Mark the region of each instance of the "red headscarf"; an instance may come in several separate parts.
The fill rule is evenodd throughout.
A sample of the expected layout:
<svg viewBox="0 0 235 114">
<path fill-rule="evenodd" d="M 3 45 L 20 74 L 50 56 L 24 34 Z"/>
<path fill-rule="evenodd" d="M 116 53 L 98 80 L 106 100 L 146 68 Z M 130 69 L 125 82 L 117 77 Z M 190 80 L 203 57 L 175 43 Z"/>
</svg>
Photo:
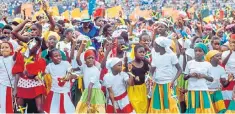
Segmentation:
<svg viewBox="0 0 235 114">
<path fill-rule="evenodd" d="M 14 50 L 13 45 L 9 42 L 3 42 L 0 44 L 7 43 L 10 47 L 11 51 L 10 55 L 13 55 L 14 54 Z"/>
<path fill-rule="evenodd" d="M 86 51 L 84 55 L 84 59 L 85 59 L 89 56 L 94 56 L 95 58 L 95 52 L 91 49 L 90 49 Z"/>
</svg>

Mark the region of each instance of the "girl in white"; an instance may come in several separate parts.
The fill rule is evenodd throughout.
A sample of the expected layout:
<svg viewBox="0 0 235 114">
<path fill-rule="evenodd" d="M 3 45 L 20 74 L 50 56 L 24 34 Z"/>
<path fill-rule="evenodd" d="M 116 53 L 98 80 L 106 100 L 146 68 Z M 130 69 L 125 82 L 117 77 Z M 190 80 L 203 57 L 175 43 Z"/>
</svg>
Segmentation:
<svg viewBox="0 0 235 114">
<path fill-rule="evenodd" d="M 149 109 L 149 113 L 179 113 L 179 109 L 177 105 L 177 101 L 171 96 L 175 91 L 175 90 L 174 86 L 175 82 L 181 73 L 182 71 L 180 66 L 178 62 L 177 56 L 170 50 L 171 42 L 171 40 L 166 37 L 157 37 L 155 40 L 154 44 L 154 48 L 155 54 L 152 54 L 152 61 L 151 65 L 152 65 L 151 73 L 154 74 L 153 78 L 155 82 L 151 101 Z"/>
<path fill-rule="evenodd" d="M 82 94 L 81 98 L 76 108 L 76 113 L 105 113 L 105 98 L 103 93 L 101 90 L 101 85 L 99 81 L 100 71 L 100 67 L 96 61 L 95 60 L 95 54 L 94 50 L 90 49 L 86 50 L 84 54 L 84 57 L 85 63 L 81 61 L 80 56 L 86 45 L 86 41 L 83 41 L 79 49 L 77 57 L 77 62 L 80 67 L 81 71 L 83 74 L 83 80 L 85 88 L 85 89 Z"/>
<path fill-rule="evenodd" d="M 0 113 L 13 113 L 13 97 L 12 90 L 14 86 L 14 78 L 11 71 L 14 64 L 13 53 L 14 55 L 13 47 L 11 43 L 7 42 L 2 42 L 0 48 L 1 46 L 1 51 L 0 51 L 2 56 L 0 56 Z"/>
<path fill-rule="evenodd" d="M 107 61 L 106 66 L 108 70 L 108 72 L 104 77 L 104 83 L 106 87 L 108 90 L 109 96 L 109 100 L 108 100 L 106 112 L 109 113 L 133 113 L 135 112 L 129 100 L 127 92 L 127 84 L 129 85 L 133 85 L 133 77 L 131 77 L 129 78 L 128 74 L 124 72 L 122 72 L 122 63 L 121 59 L 114 57 L 116 58 L 111 58 Z"/>
<path fill-rule="evenodd" d="M 185 77 L 186 81 L 188 78 L 188 91 L 186 95 L 186 113 L 214 113 L 214 110 L 209 93 L 208 92 L 208 87 L 206 82 L 208 81 L 213 82 L 213 78 L 211 77 L 209 72 L 211 67 L 212 67 L 210 63 L 205 61 L 204 56 L 206 53 L 207 55 L 208 50 L 207 46 L 202 43 L 198 43 L 194 46 L 195 56 L 195 60 L 192 60 L 187 63 L 185 71 Z"/>
<path fill-rule="evenodd" d="M 213 102 L 214 108 L 216 113 L 225 113 L 226 109 L 225 104 L 223 98 L 221 89 L 223 85 L 225 87 L 229 85 L 230 79 L 232 75 L 227 76 L 229 75 L 225 72 L 224 68 L 219 65 L 219 62 L 221 58 L 221 53 L 219 51 L 215 50 L 212 50 L 208 52 L 206 56 L 206 61 L 210 62 L 212 66 L 210 69 L 210 73 L 213 78 L 214 78 L 213 82 L 209 82 L 207 83 L 209 90 L 212 102 Z M 227 79 L 228 77 L 228 81 Z"/>
<path fill-rule="evenodd" d="M 73 113 L 75 112 L 75 108 L 70 98 L 70 84 L 69 80 L 70 80 L 77 77 L 72 75 L 67 75 L 71 70 L 72 68 L 69 62 L 67 61 L 62 61 L 62 58 L 59 50 L 55 49 L 54 49 L 49 52 L 49 55 L 52 61 L 53 62 L 47 65 L 45 73 L 50 74 L 52 79 L 52 83 L 51 90 L 47 96 L 46 101 L 44 107 L 45 112 L 48 113 Z"/>
</svg>

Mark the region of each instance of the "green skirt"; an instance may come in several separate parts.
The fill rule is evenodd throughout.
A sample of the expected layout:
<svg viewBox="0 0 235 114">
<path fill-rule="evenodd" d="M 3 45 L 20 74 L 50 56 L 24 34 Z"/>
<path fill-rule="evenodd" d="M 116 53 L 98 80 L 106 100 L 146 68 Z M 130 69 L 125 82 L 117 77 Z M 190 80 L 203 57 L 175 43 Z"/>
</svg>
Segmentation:
<svg viewBox="0 0 235 114">
<path fill-rule="evenodd" d="M 148 111 L 150 111 L 147 113 L 180 113 L 178 105 L 178 100 L 176 95 L 174 94 L 176 93 L 175 89 L 171 89 L 170 87 L 170 83 L 166 83 L 168 84 L 155 84 L 154 86 L 153 93 L 149 109 Z"/>
<path fill-rule="evenodd" d="M 226 112 L 226 113 L 231 114 L 231 113 L 235 113 L 235 100 L 231 100 L 228 108 Z"/>
<path fill-rule="evenodd" d="M 210 93 L 211 100 L 212 102 L 216 113 L 225 113 L 226 111 L 226 109 L 222 94 L 221 90 L 217 90 L 219 91 L 208 92 Z"/>
<path fill-rule="evenodd" d="M 188 91 L 186 95 L 186 112 L 184 113 L 215 113 L 214 109 L 209 93 L 206 91 Z"/>
<path fill-rule="evenodd" d="M 92 113 L 105 113 L 105 98 L 103 92 L 102 93 L 101 89 L 96 88 L 92 88 L 91 98 L 90 102 L 91 106 L 89 108 L 86 103 L 87 103 L 88 93 L 88 89 L 85 89 L 79 102 L 77 105 L 76 109 L 76 113 L 89 113 L 87 112 Z"/>
</svg>

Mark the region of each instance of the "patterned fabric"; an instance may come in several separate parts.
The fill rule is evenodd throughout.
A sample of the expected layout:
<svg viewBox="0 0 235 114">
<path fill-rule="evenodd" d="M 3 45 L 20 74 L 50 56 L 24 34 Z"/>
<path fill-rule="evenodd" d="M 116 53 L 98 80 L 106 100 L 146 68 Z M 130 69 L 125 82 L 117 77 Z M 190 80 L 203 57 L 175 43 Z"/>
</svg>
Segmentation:
<svg viewBox="0 0 235 114">
<path fill-rule="evenodd" d="M 214 109 L 209 93 L 206 91 L 188 91 L 186 95 L 186 113 L 215 113 Z"/>
<path fill-rule="evenodd" d="M 166 83 L 168 84 L 155 84 L 153 93 L 149 109 L 149 112 L 147 113 L 180 113 L 179 110 L 178 104 L 177 101 L 177 97 L 176 99 L 173 95 L 172 97 L 172 93 L 175 93 L 175 88 L 173 91 L 170 87 L 170 83 Z"/>
<path fill-rule="evenodd" d="M 210 94 L 211 99 L 216 113 L 225 113 L 226 112 L 226 108 L 225 105 L 221 91 L 222 90 L 217 90 L 219 91 L 209 92 Z"/>
<path fill-rule="evenodd" d="M 28 79 L 20 78 L 18 82 L 17 88 L 18 87 L 25 88 L 29 88 L 33 87 L 42 86 L 44 85 L 43 82 L 34 80 L 35 79 Z"/>
<path fill-rule="evenodd" d="M 100 89 L 96 88 L 92 88 L 90 103 L 91 105 L 90 109 L 89 106 L 88 108 L 86 103 L 87 101 L 88 93 L 88 89 L 85 89 L 79 102 L 76 108 L 76 113 L 89 113 L 87 112 L 92 113 L 105 113 L 105 98 L 103 93 Z"/>
</svg>

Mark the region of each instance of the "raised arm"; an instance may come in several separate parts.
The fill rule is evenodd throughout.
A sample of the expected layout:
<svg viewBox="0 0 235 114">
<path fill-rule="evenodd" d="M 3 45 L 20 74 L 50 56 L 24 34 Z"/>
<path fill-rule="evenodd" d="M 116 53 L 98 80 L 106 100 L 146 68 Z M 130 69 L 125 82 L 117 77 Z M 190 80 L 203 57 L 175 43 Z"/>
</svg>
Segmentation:
<svg viewBox="0 0 235 114">
<path fill-rule="evenodd" d="M 232 50 L 230 50 L 230 52 L 222 62 L 223 65 L 226 65 L 232 53 Z"/>
<path fill-rule="evenodd" d="M 46 10 L 44 10 L 45 13 L 49 20 L 50 25 L 50 29 L 48 30 L 53 31 L 54 31 L 55 27 L 55 22 L 52 17 L 50 13 Z"/>
<path fill-rule="evenodd" d="M 31 39 L 28 37 L 23 36 L 19 33 L 28 22 L 31 22 L 31 20 L 27 19 L 22 23 L 20 24 L 14 29 L 13 28 L 12 35 L 13 35 L 19 40 L 26 43 Z"/>
<path fill-rule="evenodd" d="M 105 68 L 106 66 L 106 64 L 107 58 L 112 48 L 112 46 L 113 45 L 109 44 L 105 53 L 105 55 L 102 61 L 101 62 L 101 68 Z"/>
<path fill-rule="evenodd" d="M 86 45 L 87 41 L 83 40 L 85 41 L 82 41 L 82 43 L 78 51 L 77 55 L 76 60 L 79 66 L 83 65 L 82 64 L 82 62 L 80 58 L 81 54 L 83 51 Z"/>
</svg>

